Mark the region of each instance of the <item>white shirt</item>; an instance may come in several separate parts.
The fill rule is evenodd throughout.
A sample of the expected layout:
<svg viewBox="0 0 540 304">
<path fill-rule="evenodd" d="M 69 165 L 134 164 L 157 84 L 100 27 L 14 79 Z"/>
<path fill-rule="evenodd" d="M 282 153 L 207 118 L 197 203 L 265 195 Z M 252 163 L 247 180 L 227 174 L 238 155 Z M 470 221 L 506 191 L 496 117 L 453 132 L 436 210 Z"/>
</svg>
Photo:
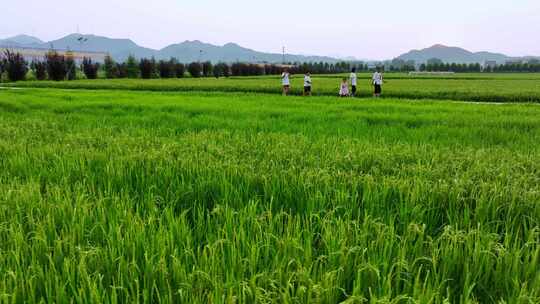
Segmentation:
<svg viewBox="0 0 540 304">
<path fill-rule="evenodd" d="M 350 79 L 352 87 L 353 86 L 357 86 L 357 77 L 356 73 L 351 72 L 353 73 L 350 74 Z"/>
<path fill-rule="evenodd" d="M 289 74 L 290 73 L 285 72 L 283 73 L 282 74 L 282 84 L 283 86 L 290 85 Z"/>
<path fill-rule="evenodd" d="M 305 75 L 304 80 L 304 87 L 311 87 L 312 83 L 311 81 L 311 77 L 307 75 Z"/>
<path fill-rule="evenodd" d="M 377 85 L 382 85 L 383 83 L 383 77 L 381 73 L 379 72 L 375 72 L 373 75 L 372 80 L 373 78 L 373 83 Z"/>
</svg>

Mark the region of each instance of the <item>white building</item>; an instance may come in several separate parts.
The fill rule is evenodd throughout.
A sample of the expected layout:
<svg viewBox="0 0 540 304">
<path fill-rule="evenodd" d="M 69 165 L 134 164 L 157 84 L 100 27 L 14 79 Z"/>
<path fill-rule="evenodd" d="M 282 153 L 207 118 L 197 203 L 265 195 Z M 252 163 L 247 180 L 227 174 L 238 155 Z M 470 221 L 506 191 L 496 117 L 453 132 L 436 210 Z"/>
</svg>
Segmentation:
<svg viewBox="0 0 540 304">
<path fill-rule="evenodd" d="M 33 48 L 15 47 L 6 47 L 0 46 L 0 54 L 4 54 L 8 50 L 15 53 L 20 53 L 24 57 L 26 61 L 30 62 L 34 60 L 39 61 L 43 61 L 46 55 L 50 50 L 48 49 Z M 59 50 L 55 50 L 58 54 L 66 56 L 72 56 L 76 62 L 82 62 L 83 58 L 89 58 L 95 62 L 104 62 L 105 57 L 109 54 L 102 52 L 76 51 Z"/>
</svg>

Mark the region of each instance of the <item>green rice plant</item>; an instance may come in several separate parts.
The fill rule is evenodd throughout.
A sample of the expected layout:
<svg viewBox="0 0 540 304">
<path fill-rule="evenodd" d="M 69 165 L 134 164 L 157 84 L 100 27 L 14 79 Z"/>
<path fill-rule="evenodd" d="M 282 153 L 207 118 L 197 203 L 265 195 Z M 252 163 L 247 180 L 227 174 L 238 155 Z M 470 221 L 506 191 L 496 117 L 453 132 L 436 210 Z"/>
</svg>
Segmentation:
<svg viewBox="0 0 540 304">
<path fill-rule="evenodd" d="M 383 96 L 390 98 L 451 100 L 485 102 L 540 102 L 540 80 L 536 74 L 503 74 L 487 75 L 469 74 L 447 77 L 440 77 L 408 76 L 404 74 L 389 75 L 383 89 Z M 204 92 L 232 92 L 239 93 L 244 92 L 281 94 L 281 87 L 279 77 L 273 76 L 264 76 L 260 77 L 234 77 L 218 79 L 214 78 L 156 79 L 119 79 L 81 80 L 73 82 L 40 82 L 32 81 L 4 84 L 8 86 L 43 88 L 84 89 L 139 90 L 149 91 Z M 320 96 L 338 96 L 340 81 L 339 75 L 322 75 L 313 77 L 313 94 Z M 357 97 L 370 97 L 372 93 L 371 79 L 369 75 L 362 74 L 359 80 Z M 297 76 L 292 78 L 292 94 L 301 95 L 303 88 L 303 77 Z"/>
<path fill-rule="evenodd" d="M 284 97 L 268 94 L 113 91 L 71 91 L 51 89 L 0 90 L 0 302 L 13 303 L 133 303 L 538 303 L 540 299 L 540 148 L 540 107 L 529 104 L 486 105 L 433 100 L 357 99 Z"/>
</svg>

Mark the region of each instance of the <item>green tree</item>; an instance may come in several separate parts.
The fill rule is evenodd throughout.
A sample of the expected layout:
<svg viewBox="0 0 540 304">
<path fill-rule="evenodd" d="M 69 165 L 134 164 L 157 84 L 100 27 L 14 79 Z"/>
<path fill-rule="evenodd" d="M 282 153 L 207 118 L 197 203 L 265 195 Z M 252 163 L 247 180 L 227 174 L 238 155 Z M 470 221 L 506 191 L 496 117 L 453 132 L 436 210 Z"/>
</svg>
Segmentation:
<svg viewBox="0 0 540 304">
<path fill-rule="evenodd" d="M 66 65 L 67 71 L 66 76 L 67 80 L 75 80 L 77 71 L 76 70 L 76 65 L 72 54 L 68 54 L 65 58 Z"/>
<path fill-rule="evenodd" d="M 47 66 L 45 62 L 37 60 L 33 60 L 30 66 L 37 80 L 45 80 L 47 77 Z"/>
<path fill-rule="evenodd" d="M 173 66 L 171 63 L 171 61 L 160 60 L 158 64 L 158 68 L 159 74 L 161 78 L 169 78 L 173 77 L 174 69 L 173 71 Z"/>
<path fill-rule="evenodd" d="M 16 53 L 6 50 L 4 53 L 6 60 L 5 68 L 7 72 L 8 78 L 11 81 L 18 81 L 25 80 L 28 69 L 28 65 L 24 58 L 20 53 Z"/>
<path fill-rule="evenodd" d="M 52 50 L 46 54 L 45 62 L 46 60 L 48 78 L 55 81 L 60 81 L 66 79 L 67 69 L 66 62 L 64 56 L 59 54 L 56 51 Z"/>
<path fill-rule="evenodd" d="M 82 70 L 85 75 L 87 79 L 95 79 L 97 78 L 98 66 L 95 62 L 94 64 L 91 59 L 86 57 L 84 58 L 83 59 L 82 66 Z"/>
<path fill-rule="evenodd" d="M 204 77 L 208 77 L 212 76 L 213 70 L 213 66 L 211 62 L 209 61 L 207 61 L 202 63 L 202 72 L 204 76 Z"/>
<path fill-rule="evenodd" d="M 185 74 L 185 65 L 182 63 L 176 62 L 174 66 L 175 74 L 176 77 L 179 78 L 183 78 Z"/>
<path fill-rule="evenodd" d="M 436 66 L 438 66 L 444 63 L 443 62 L 441 59 L 437 58 L 431 58 L 427 60 L 427 65 Z"/>
<path fill-rule="evenodd" d="M 196 62 L 193 62 L 189 64 L 187 69 L 189 73 L 192 77 L 197 78 L 201 77 L 202 69 L 202 67 L 200 63 Z"/>
<path fill-rule="evenodd" d="M 155 77 L 155 71 L 156 69 L 155 64 L 156 66 L 154 58 L 150 59 L 144 58 L 140 60 L 139 67 L 141 78 L 146 79 L 150 79 Z"/>
<path fill-rule="evenodd" d="M 124 61 L 123 63 L 115 63 L 115 76 L 118 78 L 127 78 L 128 76 L 127 69 L 127 65 Z"/>
<path fill-rule="evenodd" d="M 114 61 L 110 55 L 107 55 L 104 60 L 103 68 L 105 72 L 105 77 L 109 79 L 116 78 L 117 74 L 116 67 L 116 65 Z"/>
<path fill-rule="evenodd" d="M 127 75 L 128 78 L 138 78 L 140 73 L 139 66 L 134 56 L 130 55 L 127 59 L 126 61 Z"/>
</svg>

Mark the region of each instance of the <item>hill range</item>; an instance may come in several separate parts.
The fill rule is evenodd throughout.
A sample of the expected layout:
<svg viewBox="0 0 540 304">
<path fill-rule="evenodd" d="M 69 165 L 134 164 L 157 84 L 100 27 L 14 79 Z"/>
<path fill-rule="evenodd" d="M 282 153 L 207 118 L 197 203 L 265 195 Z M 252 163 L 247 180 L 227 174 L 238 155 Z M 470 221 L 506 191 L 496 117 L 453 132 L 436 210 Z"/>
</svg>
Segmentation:
<svg viewBox="0 0 540 304">
<path fill-rule="evenodd" d="M 11 47 L 42 48 L 64 50 L 100 52 L 108 52 L 116 61 L 124 61 L 130 54 L 137 58 L 145 58 L 154 57 L 157 59 L 167 59 L 174 57 L 182 62 L 191 62 L 200 60 L 205 61 L 220 62 L 234 62 L 238 61 L 247 62 L 262 62 L 277 63 L 283 61 L 283 54 L 261 52 L 242 47 L 234 43 L 228 43 L 222 46 L 213 45 L 196 40 L 173 44 L 159 50 L 143 47 L 138 45 L 130 39 L 118 39 L 92 35 L 71 34 L 62 38 L 48 42 L 44 42 L 37 38 L 25 35 L 21 35 L 4 39 L 0 39 L 0 46 Z M 286 62 L 335 62 L 340 61 L 340 59 L 324 56 L 309 56 L 290 54 L 286 54 Z"/>
<path fill-rule="evenodd" d="M 186 41 L 168 46 L 159 50 L 143 47 L 128 39 L 119 39 L 93 35 L 79 34 L 71 34 L 56 40 L 45 42 L 35 37 L 24 35 L 20 35 L 0 40 L 0 47 L 49 49 L 97 52 L 108 52 L 116 61 L 123 61 L 130 55 L 140 58 L 154 57 L 158 59 L 167 59 L 174 57 L 183 62 L 204 61 L 221 62 L 258 62 L 279 63 L 283 61 L 283 54 L 261 52 L 246 48 L 234 43 L 228 43 L 222 46 L 215 45 L 198 41 Z M 438 44 L 431 47 L 419 50 L 413 50 L 397 57 L 405 61 L 412 60 L 416 63 L 423 63 L 432 58 L 437 58 L 449 63 L 483 63 L 487 61 L 494 61 L 500 64 L 510 61 L 525 60 L 538 57 L 511 57 L 500 53 L 482 52 L 471 52 L 462 48 L 445 46 Z M 285 61 L 290 62 L 326 62 L 333 63 L 339 61 L 353 61 L 354 57 L 338 58 L 327 56 L 313 56 L 286 54 Z"/>
<path fill-rule="evenodd" d="M 483 63 L 487 61 L 494 61 L 499 64 L 503 64 L 509 61 L 528 60 L 536 57 L 531 56 L 523 57 L 511 57 L 500 53 L 484 52 L 471 52 L 462 48 L 445 46 L 440 44 L 438 44 L 431 47 L 420 50 L 413 50 L 399 56 L 397 58 L 405 61 L 412 60 L 418 63 L 424 63 L 433 58 L 437 58 L 446 63 Z"/>
</svg>

